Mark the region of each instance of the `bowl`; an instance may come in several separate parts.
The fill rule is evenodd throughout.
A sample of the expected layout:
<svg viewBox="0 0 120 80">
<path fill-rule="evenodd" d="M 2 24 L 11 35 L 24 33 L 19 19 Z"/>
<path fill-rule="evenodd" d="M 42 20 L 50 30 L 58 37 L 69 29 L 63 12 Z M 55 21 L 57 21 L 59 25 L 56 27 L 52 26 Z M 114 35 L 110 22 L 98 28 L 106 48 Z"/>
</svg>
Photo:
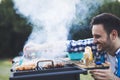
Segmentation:
<svg viewBox="0 0 120 80">
<path fill-rule="evenodd" d="M 83 56 L 83 52 L 69 52 L 68 54 L 68 58 L 71 60 L 82 60 Z"/>
</svg>

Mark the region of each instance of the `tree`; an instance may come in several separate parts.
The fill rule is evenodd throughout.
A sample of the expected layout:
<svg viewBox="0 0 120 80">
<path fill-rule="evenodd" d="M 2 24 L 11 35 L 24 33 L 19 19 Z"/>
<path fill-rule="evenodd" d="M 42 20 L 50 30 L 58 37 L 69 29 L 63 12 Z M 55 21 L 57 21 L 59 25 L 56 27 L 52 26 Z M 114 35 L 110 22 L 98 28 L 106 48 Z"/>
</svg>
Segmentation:
<svg viewBox="0 0 120 80">
<path fill-rule="evenodd" d="M 16 14 L 14 9 L 13 8 L 13 4 L 12 0 L 2 0 L 1 4 L 0 5 L 0 57 L 2 57 L 6 55 L 7 55 L 9 56 L 7 57 L 12 56 L 10 57 L 18 55 L 19 52 L 22 51 L 23 46 L 25 41 L 31 32 L 32 28 L 31 29 L 31 25 L 29 22 L 28 24 L 26 19 L 21 17 L 21 16 Z"/>
<path fill-rule="evenodd" d="M 116 0 L 117 1 L 107 3 L 102 5 L 99 9 L 98 12 L 98 14 L 105 12 L 114 14 L 119 17 L 120 17 L 120 1 Z"/>
<path fill-rule="evenodd" d="M 105 13 L 111 13 L 119 17 L 120 17 L 120 2 L 117 0 L 105 0 L 103 5 L 99 6 L 97 10 L 94 12 L 92 13 L 94 14 L 91 14 L 87 21 L 88 21 L 89 24 L 92 18 L 93 17 L 99 14 L 107 12 Z M 70 30 L 71 39 L 75 39 L 75 40 L 88 38 L 91 37 L 92 37 L 90 29 L 87 27 L 86 27 L 83 25 L 85 28 L 80 28 L 80 25 L 78 26 L 75 25 L 73 26 L 72 27 Z M 76 28 L 77 26 L 77 30 Z"/>
</svg>

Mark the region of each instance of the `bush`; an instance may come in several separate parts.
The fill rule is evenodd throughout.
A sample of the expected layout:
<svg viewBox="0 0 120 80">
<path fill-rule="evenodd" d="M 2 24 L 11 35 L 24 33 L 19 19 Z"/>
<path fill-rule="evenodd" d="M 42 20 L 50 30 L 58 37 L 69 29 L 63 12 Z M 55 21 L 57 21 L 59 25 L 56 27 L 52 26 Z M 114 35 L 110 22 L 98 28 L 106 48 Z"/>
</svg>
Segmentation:
<svg viewBox="0 0 120 80">
<path fill-rule="evenodd" d="M 107 1 L 105 0 L 105 3 L 98 8 L 97 11 L 95 11 L 92 15 L 91 13 L 91 17 L 88 19 L 88 23 L 90 23 L 92 17 L 93 17 L 99 14 L 107 12 L 105 13 L 111 13 L 119 17 L 120 17 L 120 2 L 118 0 L 114 1 Z M 75 40 L 88 38 L 92 37 L 91 33 L 91 29 L 90 31 L 89 27 L 87 27 L 83 26 L 86 28 L 80 28 L 80 26 L 73 25 L 71 29 L 70 30 L 70 35 L 68 36 L 72 37 L 69 39 L 75 39 Z M 76 28 L 77 26 L 77 30 Z"/>
<path fill-rule="evenodd" d="M 22 50 L 24 43 L 31 32 L 32 28 L 31 29 L 31 24 L 27 24 L 27 20 L 24 18 L 23 18 L 15 13 L 15 9 L 14 11 L 13 6 L 12 0 L 2 0 L 1 4 L 0 5 L 0 57 L 12 57 L 18 55 L 19 52 L 22 51 Z"/>
</svg>

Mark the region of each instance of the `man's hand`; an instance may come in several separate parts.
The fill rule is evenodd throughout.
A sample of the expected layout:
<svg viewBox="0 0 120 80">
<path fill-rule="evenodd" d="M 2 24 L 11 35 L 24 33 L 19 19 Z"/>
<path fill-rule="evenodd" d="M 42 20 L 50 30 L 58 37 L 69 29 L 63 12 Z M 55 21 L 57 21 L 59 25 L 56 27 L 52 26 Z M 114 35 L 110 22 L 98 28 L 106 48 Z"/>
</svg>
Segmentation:
<svg viewBox="0 0 120 80">
<path fill-rule="evenodd" d="M 114 75 L 110 69 L 94 69 L 96 70 L 91 70 L 90 73 L 91 73 L 93 78 L 96 80 L 114 80 L 113 77 Z"/>
<path fill-rule="evenodd" d="M 119 78 L 113 74 L 112 69 L 111 71 L 111 67 L 108 69 L 95 69 L 90 71 L 90 72 L 92 76 L 95 80 L 120 80 L 120 78 Z M 109 65 L 111 64 L 107 62 Z"/>
</svg>

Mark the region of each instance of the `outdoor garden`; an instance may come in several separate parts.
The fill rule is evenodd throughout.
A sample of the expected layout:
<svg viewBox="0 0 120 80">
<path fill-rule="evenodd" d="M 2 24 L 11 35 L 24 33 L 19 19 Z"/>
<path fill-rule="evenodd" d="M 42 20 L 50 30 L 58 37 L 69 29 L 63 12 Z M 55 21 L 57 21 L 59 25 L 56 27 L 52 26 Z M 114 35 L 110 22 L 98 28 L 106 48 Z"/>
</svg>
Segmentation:
<svg viewBox="0 0 120 80">
<path fill-rule="evenodd" d="M 23 48 L 25 44 L 33 30 L 33 26 L 35 26 L 36 25 L 32 23 L 28 20 L 31 18 L 27 18 L 22 15 L 21 15 L 17 13 L 17 9 L 14 6 L 15 3 L 13 1 L 15 0 L 0 0 L 0 80 L 9 80 L 10 72 L 10 70 L 12 66 L 12 59 L 16 57 L 17 56 L 21 56 L 22 54 Z M 118 0 L 103 0 L 103 4 L 97 6 L 97 8 L 94 12 L 93 10 L 89 15 L 86 15 L 85 19 L 84 17 L 85 23 L 82 19 L 81 21 L 82 16 L 81 18 L 82 13 L 78 11 L 80 13 L 76 14 L 77 18 L 73 22 L 69 30 L 69 33 L 67 37 L 68 40 L 77 40 L 81 39 L 90 38 L 92 37 L 91 32 L 91 30 L 89 28 L 89 23 L 92 17 L 96 15 L 101 13 L 106 12 L 114 14 L 119 17 L 120 17 L 120 1 Z M 93 79 L 90 74 L 86 75 L 84 75 L 82 74 L 80 78 L 82 80 L 93 80 Z M 89 11 L 93 9 L 96 6 L 89 6 L 92 2 L 88 4 L 89 7 Z M 40 27 L 39 31 L 40 30 L 45 29 L 42 27 Z M 86 1 L 88 0 L 83 0 Z M 81 27 L 82 26 L 84 27 Z"/>
</svg>

